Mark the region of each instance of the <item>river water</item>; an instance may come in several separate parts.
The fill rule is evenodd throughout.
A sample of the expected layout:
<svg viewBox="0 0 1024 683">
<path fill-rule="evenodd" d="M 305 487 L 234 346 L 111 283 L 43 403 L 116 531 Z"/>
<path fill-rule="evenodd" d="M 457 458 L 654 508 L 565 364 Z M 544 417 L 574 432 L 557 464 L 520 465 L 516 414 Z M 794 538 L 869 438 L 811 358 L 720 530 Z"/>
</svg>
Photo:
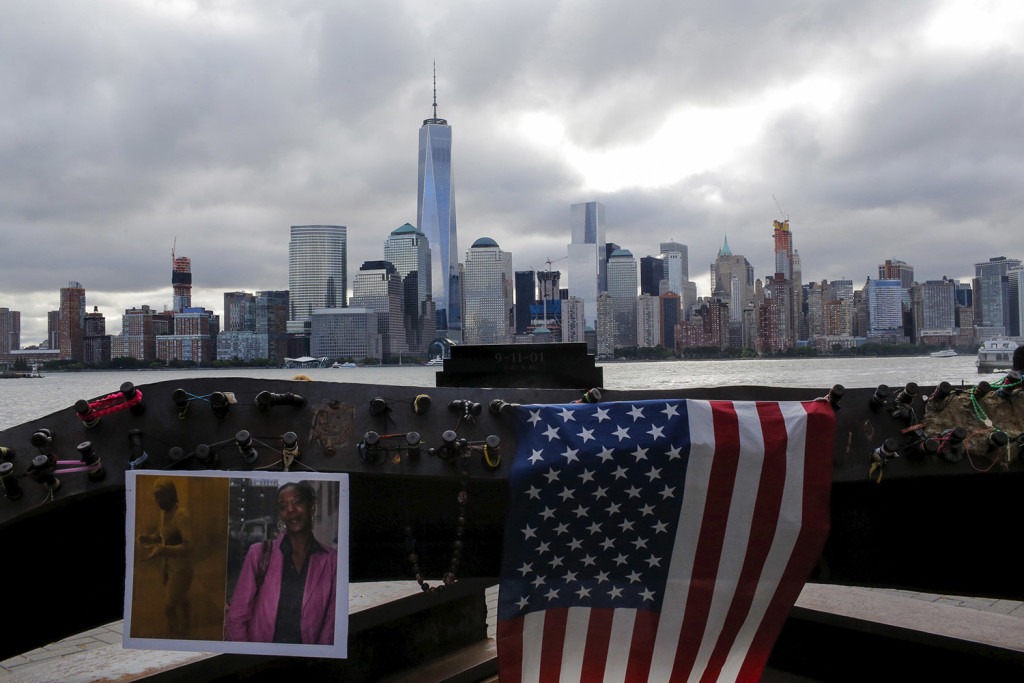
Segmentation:
<svg viewBox="0 0 1024 683">
<path fill-rule="evenodd" d="M 936 359 L 926 356 L 890 358 L 816 358 L 812 359 L 621 362 L 603 364 L 605 387 L 619 390 L 648 388 L 663 389 L 745 385 L 807 387 L 827 389 L 836 383 L 850 388 L 876 386 L 881 383 L 896 386 L 912 381 L 926 387 L 944 380 L 958 386 L 961 382 L 974 385 L 979 379 L 973 356 Z M 436 367 L 404 365 L 311 370 L 235 368 L 231 369 L 100 371 L 46 373 L 40 379 L 0 379 L 0 430 L 71 406 L 79 398 L 88 399 L 116 391 L 123 382 L 130 381 L 139 386 L 160 381 L 208 376 L 288 379 L 301 372 L 315 380 L 393 386 L 435 386 Z"/>
</svg>

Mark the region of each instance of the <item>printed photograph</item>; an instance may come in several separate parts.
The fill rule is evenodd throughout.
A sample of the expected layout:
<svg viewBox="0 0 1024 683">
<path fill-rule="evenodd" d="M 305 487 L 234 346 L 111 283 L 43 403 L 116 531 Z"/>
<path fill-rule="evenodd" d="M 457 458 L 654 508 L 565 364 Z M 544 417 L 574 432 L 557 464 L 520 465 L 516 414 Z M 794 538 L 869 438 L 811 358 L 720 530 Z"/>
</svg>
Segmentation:
<svg viewBox="0 0 1024 683">
<path fill-rule="evenodd" d="M 209 472 L 172 474 L 127 472 L 125 647 L 202 651 L 342 657 L 346 654 L 348 599 L 347 574 L 348 491 L 346 474 Z"/>
</svg>

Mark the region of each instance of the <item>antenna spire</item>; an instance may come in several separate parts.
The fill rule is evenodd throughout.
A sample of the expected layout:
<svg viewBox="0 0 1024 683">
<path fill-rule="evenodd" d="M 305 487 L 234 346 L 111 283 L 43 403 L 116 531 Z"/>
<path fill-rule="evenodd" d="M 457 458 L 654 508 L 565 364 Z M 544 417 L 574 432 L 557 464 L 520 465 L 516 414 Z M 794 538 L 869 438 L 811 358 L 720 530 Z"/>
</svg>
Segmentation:
<svg viewBox="0 0 1024 683">
<path fill-rule="evenodd" d="M 433 118 L 436 119 L 437 117 L 437 107 L 436 90 L 437 92 L 436 83 L 436 60 L 434 60 L 433 65 Z"/>
</svg>

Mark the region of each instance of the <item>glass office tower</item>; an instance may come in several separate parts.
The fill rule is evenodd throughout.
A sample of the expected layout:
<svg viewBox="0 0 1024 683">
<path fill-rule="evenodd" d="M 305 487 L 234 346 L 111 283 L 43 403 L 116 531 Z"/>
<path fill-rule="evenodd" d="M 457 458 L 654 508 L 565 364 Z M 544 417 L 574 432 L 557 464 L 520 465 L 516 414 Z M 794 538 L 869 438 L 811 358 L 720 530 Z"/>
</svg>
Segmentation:
<svg viewBox="0 0 1024 683">
<path fill-rule="evenodd" d="M 291 311 L 289 319 L 293 321 L 310 321 L 315 309 L 347 306 L 347 226 L 319 225 L 300 226 L 291 226 L 291 237 L 289 245 L 289 295 Z"/>
<path fill-rule="evenodd" d="M 571 205 L 571 241 L 568 247 L 568 262 L 569 296 L 580 298 L 583 302 L 586 325 L 596 329 L 598 295 L 607 289 L 606 275 L 607 271 L 604 206 L 596 201 Z"/>
<path fill-rule="evenodd" d="M 1000 256 L 990 259 L 986 262 L 975 263 L 974 295 L 975 311 L 975 325 L 987 327 L 1003 327 L 1006 335 L 1009 318 L 1008 273 L 1012 270 L 1019 270 L 1022 266 L 1022 260 Z"/>
<path fill-rule="evenodd" d="M 417 227 L 426 235 L 430 248 L 432 267 L 431 295 L 436 305 L 437 331 L 451 331 L 447 336 L 456 338 L 461 327 L 460 305 L 452 290 L 458 288 L 458 265 L 454 187 L 451 152 L 452 140 L 451 128 L 445 119 L 437 118 L 436 87 L 435 83 L 434 117 L 424 120 L 419 132 L 417 212 Z"/>
<path fill-rule="evenodd" d="M 637 263 L 631 252 L 625 249 L 618 249 L 611 254 L 607 266 L 608 293 L 612 296 L 612 308 L 614 323 L 614 343 L 616 348 L 628 348 L 637 346 L 636 306 L 638 287 L 638 272 Z"/>
<path fill-rule="evenodd" d="M 393 264 L 401 277 L 403 282 L 406 337 L 409 349 L 418 352 L 425 351 L 428 344 L 433 340 L 436 321 L 431 292 L 431 257 L 428 241 L 423 232 L 407 223 L 392 231 L 384 246 L 385 260 Z"/>
<path fill-rule="evenodd" d="M 497 243 L 491 238 L 484 237 L 475 241 L 467 253 L 465 268 L 465 340 L 466 344 L 482 344 L 509 343 L 510 315 L 512 308 L 513 273 L 511 263 L 511 253 L 502 251 Z"/>
</svg>

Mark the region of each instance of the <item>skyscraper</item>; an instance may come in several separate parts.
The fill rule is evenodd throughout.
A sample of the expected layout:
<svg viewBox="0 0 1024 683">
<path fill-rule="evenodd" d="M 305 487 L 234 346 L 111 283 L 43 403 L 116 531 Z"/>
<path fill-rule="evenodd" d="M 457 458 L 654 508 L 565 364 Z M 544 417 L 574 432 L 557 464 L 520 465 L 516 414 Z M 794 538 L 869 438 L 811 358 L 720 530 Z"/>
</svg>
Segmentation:
<svg viewBox="0 0 1024 683">
<path fill-rule="evenodd" d="M 583 312 L 583 305 L 581 299 L 574 297 L 562 301 L 561 321 L 562 335 L 562 342 L 586 342 Z"/>
<path fill-rule="evenodd" d="M 386 356 L 408 352 L 404 323 L 404 297 L 401 277 L 393 264 L 387 261 L 367 261 L 362 264 L 353 283 L 353 294 L 351 302 L 354 307 L 365 308 L 375 313 L 379 332 L 381 336 L 382 353 Z"/>
<path fill-rule="evenodd" d="M 60 289 L 60 311 L 59 334 L 60 359 L 81 362 L 84 358 L 84 347 L 86 304 L 85 290 L 79 282 L 71 281 L 68 286 Z"/>
<path fill-rule="evenodd" d="M 885 260 L 883 264 L 878 264 L 878 279 L 897 279 L 901 281 L 901 288 L 908 289 L 914 284 L 914 267 L 901 260 L 893 258 Z"/>
<path fill-rule="evenodd" d="M 786 301 L 783 306 L 786 325 L 786 337 L 792 340 L 797 338 L 800 330 L 799 322 L 802 309 L 802 288 L 800 284 L 800 262 L 798 253 L 793 249 L 792 231 L 791 233 L 788 218 L 783 221 L 773 221 L 774 233 L 775 271 L 774 283 L 777 288 L 782 286 L 780 279 L 785 281 L 788 291 L 786 295 Z"/>
<path fill-rule="evenodd" d="M 661 332 L 661 338 L 658 343 L 667 349 L 675 349 L 675 329 L 681 320 L 681 296 L 675 293 L 667 292 L 659 297 L 659 325 Z"/>
<path fill-rule="evenodd" d="M 224 329 L 217 334 L 216 343 L 218 360 L 238 359 L 248 361 L 258 358 L 280 360 L 286 356 L 286 336 L 288 309 L 288 291 L 262 291 L 255 294 L 244 292 L 224 292 Z"/>
<path fill-rule="evenodd" d="M 753 307 L 754 297 L 754 268 L 744 256 L 732 252 L 725 237 L 722 247 L 718 253 L 715 262 L 711 264 L 711 283 L 712 297 L 724 299 L 730 306 L 730 315 L 737 318 L 744 310 Z M 738 285 L 739 298 L 734 298 L 734 291 Z"/>
<path fill-rule="evenodd" d="M 437 330 L 461 330 L 460 300 L 454 294 L 452 280 L 458 278 L 458 256 L 456 226 L 456 214 L 451 152 L 452 140 L 451 128 L 445 120 L 437 117 L 436 76 L 435 71 L 433 110 L 433 117 L 424 120 L 419 132 L 418 163 L 417 226 L 426 236 L 429 244 L 432 264 L 432 277 L 431 290 L 436 307 Z"/>
<path fill-rule="evenodd" d="M 596 328 L 597 312 L 597 298 L 600 292 L 607 290 L 607 272 L 604 206 L 596 201 L 571 205 L 571 241 L 568 246 L 568 260 L 569 296 L 581 298 L 584 304 L 584 315 L 587 325 Z"/>
<path fill-rule="evenodd" d="M 975 264 L 974 294 L 975 326 L 1004 329 L 997 334 L 1007 334 L 1009 326 L 1009 312 L 1008 271 L 1021 269 L 1022 263 L 1020 259 L 999 256 L 992 258 L 988 261 Z"/>
<path fill-rule="evenodd" d="M 491 238 L 484 237 L 475 241 L 467 253 L 465 267 L 465 343 L 472 344 L 507 343 L 512 302 L 513 272 L 511 268 L 511 253 L 502 251 L 497 243 Z"/>
<path fill-rule="evenodd" d="M 660 313 L 659 308 L 660 298 L 644 294 L 638 297 L 635 304 L 636 328 L 635 333 L 637 346 L 643 348 L 653 348 L 661 343 L 662 337 L 660 326 Z"/>
<path fill-rule="evenodd" d="M 400 277 L 406 282 L 415 275 L 414 301 L 407 301 L 407 308 L 409 303 L 414 303 L 413 308 L 418 309 L 421 303 L 431 297 L 431 258 L 429 242 L 424 233 L 407 222 L 391 232 L 384 246 L 384 259 L 394 265 Z"/>
<path fill-rule="evenodd" d="M 436 320 L 432 318 L 426 328 L 423 324 L 428 313 L 426 303 L 431 300 L 431 258 L 428 240 L 422 231 L 407 223 L 392 231 L 385 243 L 384 250 L 385 260 L 393 264 L 402 280 L 404 296 L 404 324 L 406 331 L 406 340 L 410 349 L 419 352 L 424 351 L 433 338 L 433 332 Z M 429 315 L 435 317 L 432 306 Z M 429 339 L 424 329 L 430 330 Z"/>
<path fill-rule="evenodd" d="M 1008 337 L 1020 337 L 1024 321 L 1024 270 L 1008 270 L 1007 283 L 1008 317 L 1006 323 Z"/>
<path fill-rule="evenodd" d="M 853 296 L 853 281 L 850 279 L 838 279 L 829 282 L 829 296 L 830 300 L 840 300 L 852 302 Z"/>
<path fill-rule="evenodd" d="M 289 291 L 268 290 L 256 292 L 256 309 L 255 330 L 259 338 L 257 353 L 258 357 L 264 357 L 273 360 L 283 360 L 287 354 L 287 323 L 289 312 Z"/>
<path fill-rule="evenodd" d="M 712 298 L 728 303 L 729 321 L 729 345 L 754 347 L 757 343 L 757 335 L 755 323 L 755 283 L 754 268 L 743 255 L 732 253 L 726 237 L 711 267 Z M 687 303 L 685 295 L 683 299 L 684 315 Z"/>
<path fill-rule="evenodd" d="M 664 278 L 665 263 L 662 257 L 648 256 L 640 258 L 640 271 L 641 293 L 654 296 L 658 296 L 660 283 Z"/>
<path fill-rule="evenodd" d="M 665 264 L 664 276 L 668 281 L 667 290 L 679 294 L 683 287 L 683 282 L 688 281 L 688 246 L 672 241 L 660 243 L 660 252 Z"/>
<path fill-rule="evenodd" d="M 892 279 L 870 280 L 866 283 L 865 292 L 868 306 L 869 324 L 868 340 L 895 343 L 903 342 L 902 290 L 900 280 Z"/>
<path fill-rule="evenodd" d="M 378 331 L 377 314 L 365 308 L 356 307 L 346 308 L 320 308 L 311 318 L 310 353 L 316 357 L 325 357 L 337 359 L 351 358 L 357 360 L 381 359 L 382 355 L 381 335 Z"/>
<path fill-rule="evenodd" d="M 638 287 L 638 272 L 637 263 L 630 250 L 618 249 L 609 258 L 607 268 L 608 293 L 612 296 L 613 303 L 614 335 L 615 348 L 629 348 L 637 346 L 637 311 L 636 306 Z"/>
<path fill-rule="evenodd" d="M 545 270 L 536 272 L 539 300 L 531 307 L 532 327 L 544 327 L 561 337 L 561 309 L 562 301 L 560 297 L 560 271 Z"/>
<path fill-rule="evenodd" d="M 175 257 L 172 249 L 172 287 L 173 293 L 172 310 L 176 312 L 180 312 L 187 308 L 191 307 L 191 294 L 192 276 L 190 267 L 191 263 L 189 257 Z"/>
<path fill-rule="evenodd" d="M 105 316 L 99 312 L 96 306 L 92 312 L 86 313 L 83 326 L 83 361 L 88 364 L 99 364 L 108 363 L 111 359 L 111 338 L 105 333 Z"/>
<path fill-rule="evenodd" d="M 613 310 L 614 300 L 611 294 L 606 291 L 598 295 L 596 323 L 594 327 L 595 332 L 596 354 L 598 358 L 609 358 L 614 356 L 616 333 L 617 327 Z"/>
<path fill-rule="evenodd" d="M 168 334 L 157 334 L 156 339 L 156 359 L 166 361 L 190 361 L 199 364 L 215 359 L 220 320 L 213 312 L 199 307 L 190 307 L 173 314 L 173 326 Z"/>
<path fill-rule="evenodd" d="M 787 334 L 788 320 L 786 313 L 788 309 L 789 288 L 788 283 L 783 277 L 778 279 L 767 275 L 763 289 L 759 280 L 755 284 L 755 303 L 757 315 L 757 332 L 756 347 L 759 352 L 784 350 L 790 346 Z"/>
<path fill-rule="evenodd" d="M 951 336 L 956 325 L 955 318 L 955 296 L 956 282 L 947 278 L 940 280 L 934 280 L 926 281 L 922 286 L 922 336 L 936 335 Z"/>
<path fill-rule="evenodd" d="M 346 226 L 321 225 L 291 226 L 291 237 L 289 245 L 289 301 L 291 309 L 290 321 L 310 321 L 314 310 L 318 308 L 344 307 L 347 303 L 347 230 Z"/>
<path fill-rule="evenodd" d="M 20 311 L 12 311 L 7 308 L 0 308 L 0 356 L 4 355 L 10 352 L 20 349 Z"/>
<path fill-rule="evenodd" d="M 158 314 L 146 304 L 140 308 L 125 309 L 122 319 L 122 333 L 112 338 L 112 357 L 117 358 L 122 357 L 148 361 L 156 360 L 156 335 L 166 333 L 166 324 L 163 320 L 162 330 L 158 332 L 154 329 L 156 325 L 156 316 L 165 314 Z"/>
<path fill-rule="evenodd" d="M 561 272 L 559 271 L 546 270 L 537 272 L 537 278 L 539 297 L 542 301 L 553 301 L 559 299 L 560 286 L 559 288 Z"/>
<path fill-rule="evenodd" d="M 787 281 L 792 280 L 792 256 L 793 252 L 792 243 L 792 233 L 790 232 L 789 219 L 782 221 L 773 221 L 774 235 L 775 272 L 782 274 Z"/>
<path fill-rule="evenodd" d="M 47 348 L 52 349 L 59 349 L 60 345 L 59 341 L 60 317 L 60 310 L 47 311 Z"/>
<path fill-rule="evenodd" d="M 255 331 L 255 296 L 250 293 L 239 291 L 237 292 L 225 292 L 223 296 L 224 300 L 223 309 L 224 313 L 223 332 Z"/>
<path fill-rule="evenodd" d="M 536 299 L 535 270 L 515 271 L 515 283 L 514 287 L 515 299 L 515 334 L 525 334 L 531 322 L 531 315 L 530 310 Z"/>
</svg>

